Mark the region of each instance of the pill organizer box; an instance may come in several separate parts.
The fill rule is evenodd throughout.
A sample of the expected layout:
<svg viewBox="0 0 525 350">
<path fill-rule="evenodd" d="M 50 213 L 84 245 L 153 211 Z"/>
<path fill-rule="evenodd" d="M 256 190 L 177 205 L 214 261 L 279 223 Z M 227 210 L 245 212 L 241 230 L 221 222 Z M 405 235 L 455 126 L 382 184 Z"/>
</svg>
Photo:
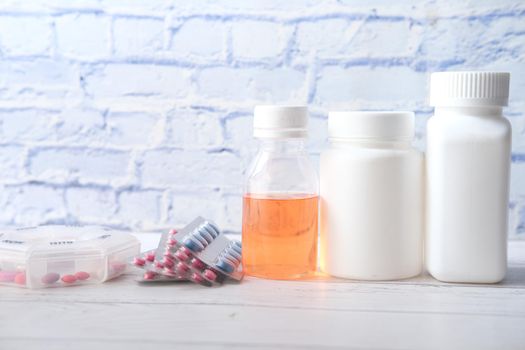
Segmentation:
<svg viewBox="0 0 525 350">
<path fill-rule="evenodd" d="M 55 226 L 51 225 L 13 230 L 0 230 L 0 284 L 30 288 L 62 287 L 83 284 L 101 283 L 121 275 L 126 269 L 127 261 L 140 252 L 140 243 L 136 238 L 128 233 L 97 226 Z"/>
</svg>

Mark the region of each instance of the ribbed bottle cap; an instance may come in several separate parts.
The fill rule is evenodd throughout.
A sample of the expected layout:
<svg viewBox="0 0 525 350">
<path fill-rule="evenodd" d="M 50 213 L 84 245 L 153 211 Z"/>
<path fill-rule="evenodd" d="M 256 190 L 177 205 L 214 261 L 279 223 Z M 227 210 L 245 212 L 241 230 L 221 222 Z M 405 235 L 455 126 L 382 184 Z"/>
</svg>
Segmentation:
<svg viewBox="0 0 525 350">
<path fill-rule="evenodd" d="M 510 73 L 496 72 L 467 71 L 465 72 L 440 72 L 431 74 L 430 101 L 430 106 L 506 106 L 508 102 Z"/>
<path fill-rule="evenodd" d="M 282 106 L 260 105 L 255 107 L 254 112 L 254 137 L 261 138 L 300 138 L 307 137 L 308 118 L 307 107 L 305 106 Z"/>
<path fill-rule="evenodd" d="M 376 139 L 393 141 L 398 140 L 412 140 L 414 133 L 414 113 L 402 111 L 342 111 L 340 112 L 330 112 L 328 120 L 328 131 L 330 139 L 345 139 L 349 138 L 356 139 Z"/>
</svg>

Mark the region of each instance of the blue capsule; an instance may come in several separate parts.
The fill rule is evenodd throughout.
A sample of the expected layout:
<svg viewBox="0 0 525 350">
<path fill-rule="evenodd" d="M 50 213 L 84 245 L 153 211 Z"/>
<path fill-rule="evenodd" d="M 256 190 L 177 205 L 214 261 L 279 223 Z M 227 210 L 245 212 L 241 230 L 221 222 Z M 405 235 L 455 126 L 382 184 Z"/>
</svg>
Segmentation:
<svg viewBox="0 0 525 350">
<path fill-rule="evenodd" d="M 200 227 L 197 232 L 198 232 L 198 236 L 199 235 L 206 240 L 207 244 L 211 243 L 213 241 L 215 237 L 212 236 L 205 227 Z"/>
<path fill-rule="evenodd" d="M 215 266 L 221 270 L 227 272 L 227 273 L 231 273 L 234 272 L 235 268 L 234 266 L 233 266 L 225 260 L 224 259 L 220 259 L 220 260 L 216 262 Z"/>
<path fill-rule="evenodd" d="M 194 239 L 191 238 L 193 237 L 187 237 L 184 242 L 183 242 L 186 247 L 192 251 L 197 252 L 199 252 L 203 250 L 204 249 L 204 245 L 203 245 L 198 241 Z"/>
</svg>

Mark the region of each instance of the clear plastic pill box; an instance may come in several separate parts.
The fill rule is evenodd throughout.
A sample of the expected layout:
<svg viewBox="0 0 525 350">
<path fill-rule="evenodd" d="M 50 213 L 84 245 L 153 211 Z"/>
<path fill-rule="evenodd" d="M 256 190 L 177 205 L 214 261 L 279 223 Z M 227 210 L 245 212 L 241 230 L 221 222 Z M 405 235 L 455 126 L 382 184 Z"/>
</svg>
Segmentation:
<svg viewBox="0 0 525 350">
<path fill-rule="evenodd" d="M 140 243 L 136 238 L 128 233 L 97 226 L 42 226 L 13 230 L 0 230 L 0 284 L 30 288 L 62 287 L 83 284 L 101 283 L 125 273 L 128 260 L 140 252 Z"/>
</svg>

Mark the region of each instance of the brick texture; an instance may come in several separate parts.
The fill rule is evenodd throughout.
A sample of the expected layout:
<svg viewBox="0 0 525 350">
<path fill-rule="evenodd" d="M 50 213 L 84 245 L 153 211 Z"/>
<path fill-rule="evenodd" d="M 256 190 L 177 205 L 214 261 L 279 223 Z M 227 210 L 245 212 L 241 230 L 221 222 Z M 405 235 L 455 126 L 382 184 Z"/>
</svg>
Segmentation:
<svg viewBox="0 0 525 350">
<path fill-rule="evenodd" d="M 525 99 L 525 2 L 518 0 L 457 1 L 435 0 L 395 2 L 384 0 L 361 1 L 353 0 L 241 1 L 102 0 L 8 1 L 0 10 L 0 226 L 15 226 L 51 223 L 104 224 L 123 229 L 156 230 L 182 225 L 199 213 L 215 220 L 227 232 L 240 232 L 242 179 L 256 143 L 251 138 L 251 115 L 254 104 L 309 104 L 311 112 L 309 147 L 316 162 L 326 143 L 326 116 L 329 109 L 408 109 L 417 112 L 416 146 L 424 150 L 425 124 L 432 111 L 427 102 L 429 72 L 456 69 L 498 69 L 512 72 L 510 105 L 505 111 L 513 126 L 513 156 L 509 230 L 510 238 L 525 238 Z"/>
</svg>

